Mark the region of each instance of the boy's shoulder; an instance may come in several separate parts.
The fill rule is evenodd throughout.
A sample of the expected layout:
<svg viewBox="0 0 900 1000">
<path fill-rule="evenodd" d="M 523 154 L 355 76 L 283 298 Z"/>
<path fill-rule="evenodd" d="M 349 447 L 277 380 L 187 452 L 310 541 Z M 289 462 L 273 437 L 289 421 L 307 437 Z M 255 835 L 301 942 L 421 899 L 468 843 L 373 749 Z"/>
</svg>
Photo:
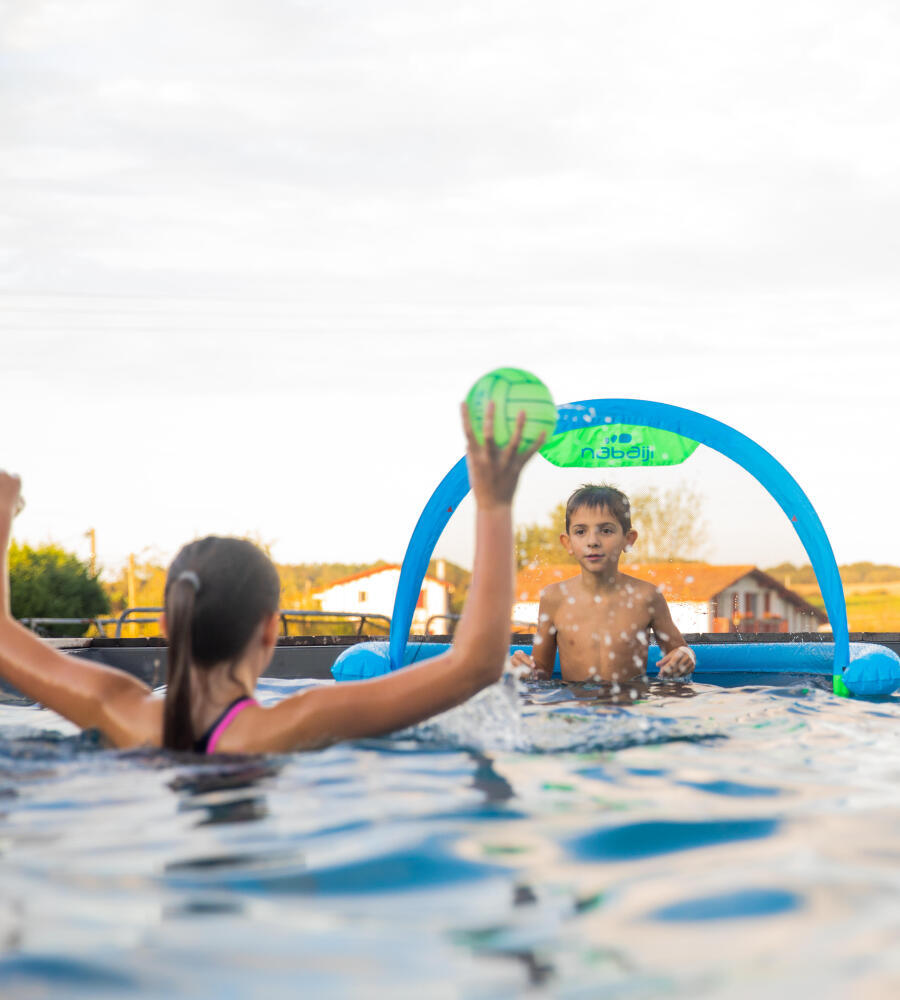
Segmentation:
<svg viewBox="0 0 900 1000">
<path fill-rule="evenodd" d="M 621 581 L 622 585 L 633 593 L 650 598 L 661 592 L 658 587 L 651 582 L 624 574 L 620 572 Z"/>
<path fill-rule="evenodd" d="M 569 592 L 571 588 L 579 583 L 579 577 L 575 577 L 563 580 L 549 584 L 542 589 L 540 593 L 541 601 L 547 604 L 559 603 Z"/>
</svg>

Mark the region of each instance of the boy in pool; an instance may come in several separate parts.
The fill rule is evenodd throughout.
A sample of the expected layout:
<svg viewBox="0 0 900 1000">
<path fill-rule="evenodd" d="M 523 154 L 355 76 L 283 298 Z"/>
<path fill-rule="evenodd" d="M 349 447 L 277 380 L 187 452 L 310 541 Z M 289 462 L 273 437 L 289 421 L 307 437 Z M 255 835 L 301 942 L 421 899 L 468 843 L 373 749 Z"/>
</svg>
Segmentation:
<svg viewBox="0 0 900 1000">
<path fill-rule="evenodd" d="M 566 532 L 559 537 L 562 545 L 581 567 L 581 576 L 550 585 L 541 592 L 538 629 L 534 641 L 532 657 L 519 650 L 513 656 L 513 665 L 531 667 L 535 678 L 551 678 L 558 648 L 563 680 L 578 682 L 594 680 L 623 684 L 644 677 L 651 628 L 665 654 L 659 661 L 660 678 L 682 677 L 692 673 L 697 658 L 673 622 L 664 596 L 653 584 L 626 575 L 617 570 L 621 553 L 637 539 L 637 532 L 632 528 L 629 501 L 622 492 L 611 486 L 586 485 L 573 492 L 566 504 Z"/>
</svg>

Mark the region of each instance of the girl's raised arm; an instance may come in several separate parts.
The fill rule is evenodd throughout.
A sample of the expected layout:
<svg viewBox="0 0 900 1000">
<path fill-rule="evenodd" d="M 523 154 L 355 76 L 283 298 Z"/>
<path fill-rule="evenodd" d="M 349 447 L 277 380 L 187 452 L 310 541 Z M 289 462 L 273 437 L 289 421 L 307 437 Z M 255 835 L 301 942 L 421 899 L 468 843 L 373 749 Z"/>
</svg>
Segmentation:
<svg viewBox="0 0 900 1000">
<path fill-rule="evenodd" d="M 9 587 L 8 554 L 12 522 L 20 497 L 20 479 L 0 470 L 0 675 L 25 695 L 58 712 L 83 728 L 99 728 L 119 746 L 144 741 L 142 730 L 150 724 L 152 713 L 141 710 L 149 699 L 150 689 L 137 679 L 123 672 L 65 655 L 49 646 L 11 617 Z"/>
<path fill-rule="evenodd" d="M 377 735 L 404 728 L 457 705 L 500 678 L 509 651 L 509 629 L 514 590 L 512 500 L 522 467 L 543 444 L 543 434 L 530 448 L 518 451 L 526 414 L 520 412 L 515 433 L 505 450 L 495 446 L 493 431 L 493 404 L 488 404 L 483 445 L 476 440 L 465 405 L 462 412 L 470 483 L 477 507 L 475 555 L 472 580 L 464 610 L 451 649 L 443 655 L 372 680 L 342 683 L 301 693 L 269 709 L 265 735 L 260 734 L 260 745 L 249 750 L 286 750 L 294 748 L 322 746 L 341 740 Z"/>
</svg>

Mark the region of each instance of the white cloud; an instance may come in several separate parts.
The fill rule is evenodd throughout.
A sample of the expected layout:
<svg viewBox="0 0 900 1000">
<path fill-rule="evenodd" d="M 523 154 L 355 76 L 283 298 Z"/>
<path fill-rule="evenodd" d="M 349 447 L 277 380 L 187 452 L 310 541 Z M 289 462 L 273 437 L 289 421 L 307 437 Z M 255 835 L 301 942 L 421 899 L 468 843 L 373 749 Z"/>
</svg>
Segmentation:
<svg viewBox="0 0 900 1000">
<path fill-rule="evenodd" d="M 897 430 L 895 332 L 900 315 L 900 228 L 899 17 L 892 5 L 685 3 L 323 3 L 149 2 L 33 2 L 3 5 L 0 161 L 0 320 L 4 349 L 0 417 L 15 430 L 2 462 L 19 462 L 34 487 L 21 530 L 76 536 L 95 520 L 117 559 L 143 538 L 171 548 L 193 531 L 253 529 L 279 540 L 286 558 L 398 558 L 427 495 L 460 452 L 454 405 L 480 371 L 513 362 L 542 373 L 561 401 L 607 394 L 656 398 L 708 412 L 761 440 L 791 470 L 818 506 L 841 559 L 900 560 L 900 541 L 883 498 L 898 481 L 883 444 Z M 556 502 L 553 481 L 519 502 L 527 518 Z M 846 514 L 848 482 L 865 501 L 868 531 Z M 90 467 L 88 493 L 58 485 L 81 482 Z M 371 522 L 347 536 L 341 524 Z"/>
</svg>

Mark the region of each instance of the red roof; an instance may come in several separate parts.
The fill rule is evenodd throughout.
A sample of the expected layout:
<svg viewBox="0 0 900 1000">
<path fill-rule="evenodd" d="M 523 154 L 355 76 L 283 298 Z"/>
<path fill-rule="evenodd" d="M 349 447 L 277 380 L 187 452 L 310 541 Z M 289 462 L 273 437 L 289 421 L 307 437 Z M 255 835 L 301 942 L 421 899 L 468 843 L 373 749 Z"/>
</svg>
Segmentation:
<svg viewBox="0 0 900 1000">
<path fill-rule="evenodd" d="M 383 565 L 360 571 L 354 574 L 332 581 L 313 590 L 312 593 L 321 593 L 335 587 L 385 572 L 390 571 L 401 571 L 401 564 L 385 564 Z M 427 574 L 423 580 L 439 584 L 445 587 L 449 587 L 449 582 L 445 580 L 441 580 Z"/>
<path fill-rule="evenodd" d="M 744 577 L 750 576 L 762 586 L 774 590 L 805 613 L 814 615 L 821 621 L 828 620 L 823 613 L 810 605 L 797 594 L 751 564 L 723 565 L 712 565 L 704 563 L 663 563 L 619 564 L 620 571 L 629 576 L 656 584 L 669 602 L 684 602 L 707 603 Z M 554 564 L 521 569 L 517 575 L 515 600 L 523 602 L 537 602 L 543 589 L 551 584 L 578 576 L 581 571 L 576 564 Z"/>
</svg>

